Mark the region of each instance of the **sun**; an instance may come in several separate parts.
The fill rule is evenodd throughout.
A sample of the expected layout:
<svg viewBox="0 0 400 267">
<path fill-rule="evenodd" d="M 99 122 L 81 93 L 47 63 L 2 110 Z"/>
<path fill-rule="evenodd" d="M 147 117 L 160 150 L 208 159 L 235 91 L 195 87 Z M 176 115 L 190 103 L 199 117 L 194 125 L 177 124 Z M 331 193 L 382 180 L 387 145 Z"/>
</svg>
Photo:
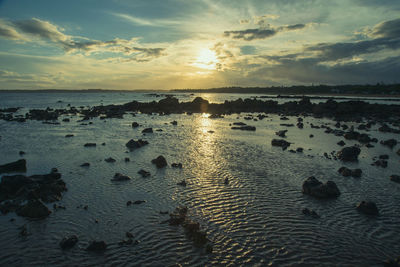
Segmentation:
<svg viewBox="0 0 400 267">
<path fill-rule="evenodd" d="M 216 70 L 218 61 L 215 51 L 213 51 L 207 48 L 205 48 L 200 50 L 194 63 L 192 64 L 195 66 L 203 69 L 212 70 Z"/>
</svg>

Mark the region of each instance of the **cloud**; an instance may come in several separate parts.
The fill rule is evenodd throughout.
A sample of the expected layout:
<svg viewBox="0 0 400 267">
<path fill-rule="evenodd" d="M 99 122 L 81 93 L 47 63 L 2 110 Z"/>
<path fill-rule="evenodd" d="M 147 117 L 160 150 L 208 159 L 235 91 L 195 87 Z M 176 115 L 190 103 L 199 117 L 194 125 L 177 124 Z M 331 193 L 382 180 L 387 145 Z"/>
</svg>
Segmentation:
<svg viewBox="0 0 400 267">
<path fill-rule="evenodd" d="M 137 38 L 133 38 L 129 40 L 117 38 L 108 41 L 92 40 L 87 38 L 71 36 L 63 33 L 63 29 L 47 21 L 45 21 L 35 18 L 27 20 L 13 21 L 8 21 L 0 20 L 0 37 L 13 40 L 31 42 L 38 41 L 45 41 L 54 44 L 62 49 L 66 52 L 74 53 L 75 52 L 83 52 L 89 54 L 103 52 L 119 53 L 128 56 L 133 56 L 129 59 L 139 62 L 145 62 L 163 55 L 164 48 L 150 48 L 138 46 Z"/>
<path fill-rule="evenodd" d="M 387 38 L 400 38 L 400 18 L 388 21 L 383 22 L 378 24 L 373 28 L 371 34 L 370 32 L 370 36 L 374 37 Z"/>
<path fill-rule="evenodd" d="M 121 18 L 125 20 L 134 24 L 143 26 L 164 27 L 175 25 L 178 25 L 179 23 L 178 21 L 170 20 L 155 19 L 149 20 L 122 13 L 111 13 L 113 16 Z"/>
<path fill-rule="evenodd" d="M 250 29 L 241 30 L 235 31 L 225 31 L 224 34 L 225 37 L 231 37 L 234 39 L 242 39 L 246 41 L 251 41 L 257 39 L 264 39 L 269 38 L 279 33 L 279 32 L 283 32 L 295 30 L 299 30 L 304 28 L 308 25 L 304 24 L 295 24 L 293 25 L 288 25 L 277 27 L 273 27 L 269 25 L 268 24 L 268 28 Z"/>
</svg>

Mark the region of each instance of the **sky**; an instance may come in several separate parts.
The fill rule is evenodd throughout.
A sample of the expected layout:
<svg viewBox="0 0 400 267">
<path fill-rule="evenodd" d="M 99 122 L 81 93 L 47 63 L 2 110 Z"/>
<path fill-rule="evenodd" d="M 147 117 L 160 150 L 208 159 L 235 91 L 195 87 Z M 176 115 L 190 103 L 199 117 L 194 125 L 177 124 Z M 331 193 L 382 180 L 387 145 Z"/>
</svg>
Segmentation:
<svg viewBox="0 0 400 267">
<path fill-rule="evenodd" d="M 394 0 L 172 0 L 0 0 L 0 89 L 87 89 L 92 88 L 115 89 L 156 89 L 209 88 L 234 86 L 251 87 L 283 86 L 321 84 L 359 84 L 400 83 L 400 0 Z"/>
</svg>

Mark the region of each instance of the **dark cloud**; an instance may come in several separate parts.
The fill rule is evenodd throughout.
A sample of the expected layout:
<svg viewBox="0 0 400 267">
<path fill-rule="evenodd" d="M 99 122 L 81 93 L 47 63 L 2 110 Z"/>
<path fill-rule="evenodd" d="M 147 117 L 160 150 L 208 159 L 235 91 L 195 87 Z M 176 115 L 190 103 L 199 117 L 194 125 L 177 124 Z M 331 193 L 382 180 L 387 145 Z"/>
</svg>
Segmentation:
<svg viewBox="0 0 400 267">
<path fill-rule="evenodd" d="M 371 36 L 385 38 L 400 38 L 400 18 L 398 19 L 383 22 L 379 24 L 374 27 L 371 33 Z"/>
<path fill-rule="evenodd" d="M 106 52 L 121 53 L 131 57 L 130 59 L 140 62 L 145 62 L 163 55 L 164 48 L 149 48 L 134 46 L 135 40 L 116 39 L 107 41 L 91 40 L 79 41 L 72 36 L 63 33 L 61 29 L 52 23 L 35 18 L 27 20 L 22 20 L 13 22 L 0 20 L 0 37 L 16 40 L 27 41 L 34 41 L 34 38 L 52 43 L 60 47 L 67 52 L 77 52 L 82 51 L 90 53 L 93 52 Z M 83 40 L 87 38 L 79 38 Z"/>
<path fill-rule="evenodd" d="M 224 32 L 224 36 L 228 37 L 232 37 L 234 39 L 242 39 L 246 41 L 251 41 L 257 39 L 264 39 L 269 38 L 275 35 L 280 32 L 282 32 L 302 29 L 306 27 L 306 24 L 295 24 L 293 25 L 288 25 L 274 28 L 274 27 L 269 26 L 269 28 L 263 29 L 264 28 L 256 29 L 250 29 L 234 31 L 226 31 Z"/>
</svg>

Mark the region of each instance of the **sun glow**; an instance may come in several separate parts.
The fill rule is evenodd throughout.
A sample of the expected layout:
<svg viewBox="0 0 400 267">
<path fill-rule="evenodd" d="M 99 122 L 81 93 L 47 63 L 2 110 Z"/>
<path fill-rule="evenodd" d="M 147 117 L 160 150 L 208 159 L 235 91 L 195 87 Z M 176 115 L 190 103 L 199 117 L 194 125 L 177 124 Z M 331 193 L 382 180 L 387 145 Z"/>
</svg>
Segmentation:
<svg viewBox="0 0 400 267">
<path fill-rule="evenodd" d="M 207 48 L 200 50 L 197 57 L 195 62 L 192 64 L 195 66 L 203 69 L 214 70 L 217 68 L 218 59 L 215 52 Z"/>
</svg>

